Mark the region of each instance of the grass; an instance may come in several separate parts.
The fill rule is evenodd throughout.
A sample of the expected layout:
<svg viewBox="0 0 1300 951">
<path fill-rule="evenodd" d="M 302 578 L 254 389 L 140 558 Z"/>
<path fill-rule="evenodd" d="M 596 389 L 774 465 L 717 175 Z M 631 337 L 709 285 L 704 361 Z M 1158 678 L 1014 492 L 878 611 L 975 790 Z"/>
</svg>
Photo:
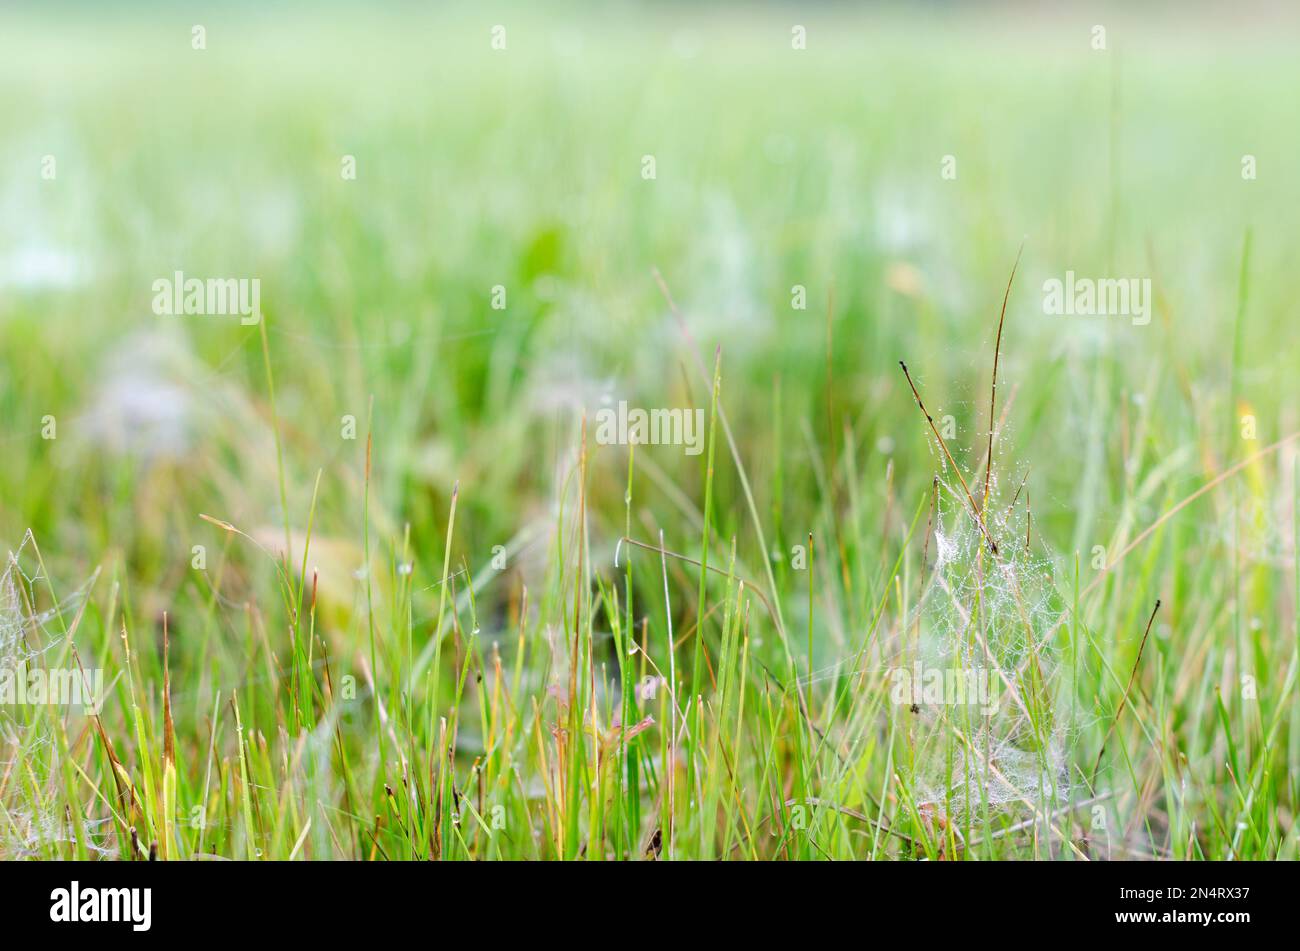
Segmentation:
<svg viewBox="0 0 1300 951">
<path fill-rule="evenodd" d="M 636 10 L 622 19 L 566 6 L 555 14 L 400 11 L 319 19 L 238 9 L 207 17 L 207 49 L 192 50 L 190 14 L 133 11 L 66 24 L 5 11 L 0 130 L 0 531 L 0 645 L 12 670 L 103 672 L 104 708 L 0 703 L 0 856 L 10 859 L 1296 859 L 1300 768 L 1297 345 L 1291 273 L 1300 135 L 1278 90 L 1295 87 L 1300 63 L 1264 26 L 1223 38 L 1212 15 L 1108 17 L 1108 50 L 1090 48 L 1091 21 L 971 19 L 960 32 L 919 15 Z M 175 272 L 260 278 L 263 321 L 153 315 L 151 282 Z M 1152 321 L 1044 315 L 1042 284 L 1065 273 L 1152 279 Z M 702 447 L 600 444 L 595 414 L 616 403 L 702 411 Z M 928 693 L 916 666 L 985 676 L 997 708 Z M 808 25 L 808 50 L 790 50 L 791 22 Z M 507 50 L 489 46 L 494 23 L 508 26 Z"/>
</svg>

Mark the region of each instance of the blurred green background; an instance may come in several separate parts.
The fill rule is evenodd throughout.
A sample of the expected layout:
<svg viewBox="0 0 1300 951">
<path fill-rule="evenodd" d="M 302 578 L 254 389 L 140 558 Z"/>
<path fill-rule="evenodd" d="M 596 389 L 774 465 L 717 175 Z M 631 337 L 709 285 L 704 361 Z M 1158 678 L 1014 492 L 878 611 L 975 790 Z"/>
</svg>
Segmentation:
<svg viewBox="0 0 1300 951">
<path fill-rule="evenodd" d="M 1174 457 L 1193 487 L 1237 453 L 1234 393 L 1257 413 L 1262 442 L 1297 428 L 1294 263 L 1300 134 L 1294 14 L 1269 6 L 1039 9 L 1035 6 L 624 5 L 494 7 L 184 6 L 5 8 L 0 59 L 0 539 L 12 547 L 29 527 L 68 580 L 120 555 L 139 594 L 165 604 L 183 584 L 192 545 L 213 537 L 202 511 L 252 530 L 281 523 L 258 329 L 227 319 L 155 317 L 150 283 L 168 275 L 259 277 L 279 400 L 292 518 L 300 526 L 321 468 L 319 536 L 358 542 L 366 419 L 372 396 L 378 536 L 394 540 L 407 522 L 436 555 L 452 483 L 461 481 L 465 550 L 478 561 L 548 512 L 582 417 L 611 397 L 645 405 L 706 405 L 707 397 L 651 271 L 662 272 L 704 357 L 723 345 L 725 401 L 760 503 L 782 549 L 829 518 L 809 444 L 834 453 L 850 425 L 868 505 L 883 502 L 883 473 L 890 460 L 905 497 L 927 484 L 936 463 L 895 363 L 908 359 L 936 416 L 952 414 L 969 468 L 980 458 L 996 312 L 1018 245 L 1026 248 L 1009 309 L 1002 367 L 1011 406 L 1004 469 L 1032 470 L 1038 529 L 1065 562 L 1115 534 L 1140 467 Z M 1070 268 L 1082 275 L 1150 277 L 1158 300 L 1153 323 L 1043 315 L 1040 285 Z M 647 511 L 698 506 L 699 461 L 668 447 L 648 451 Z M 597 453 L 592 509 L 605 552 L 622 527 L 623 451 Z M 720 471 L 720 538 L 741 534 L 741 560 L 756 560 L 733 472 Z M 1243 237 L 1252 233 L 1246 316 L 1235 343 Z M 1258 179 L 1242 180 L 1242 155 L 1257 156 Z M 807 288 L 807 310 L 791 308 L 791 286 Z M 358 419 L 358 440 L 340 437 L 345 415 Z M 490 308 L 493 286 L 507 288 L 506 310 Z M 1106 50 L 1093 49 L 1093 25 L 1106 26 Z M 642 179 L 642 156 L 655 156 L 656 179 Z M 41 439 L 44 417 L 57 420 L 57 440 Z M 341 177 L 343 156 L 355 156 L 356 180 Z M 193 25 L 204 25 L 206 49 L 192 49 Z M 506 27 L 506 50 L 491 48 L 496 24 Z M 806 49 L 792 49 L 794 26 L 806 27 Z M 940 176 L 947 155 L 956 158 L 956 180 Z"/>
</svg>

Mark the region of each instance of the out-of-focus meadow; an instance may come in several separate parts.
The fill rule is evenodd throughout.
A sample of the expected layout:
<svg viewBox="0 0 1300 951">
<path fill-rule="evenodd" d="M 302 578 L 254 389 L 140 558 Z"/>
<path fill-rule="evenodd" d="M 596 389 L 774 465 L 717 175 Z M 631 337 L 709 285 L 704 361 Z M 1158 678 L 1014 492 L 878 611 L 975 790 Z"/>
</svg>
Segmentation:
<svg viewBox="0 0 1300 951">
<path fill-rule="evenodd" d="M 104 709 L 0 703 L 0 856 L 367 858 L 1246 858 L 1297 857 L 1296 466 L 1299 424 L 1296 271 L 1300 72 L 1294 15 L 1266 6 L 1047 14 L 1028 6 L 854 12 L 834 5 L 373 10 L 64 7 L 0 13 L 0 549 L 12 553 L 0 592 L 0 661 L 14 669 L 101 669 Z M 595 415 L 618 405 L 702 408 L 710 447 L 601 445 Z M 153 283 L 175 274 L 258 279 L 262 318 L 155 315 Z M 1066 274 L 1151 281 L 1150 320 L 1045 314 L 1043 284 Z M 986 672 L 1004 701 L 996 715 L 951 698 L 898 697 L 896 673 L 917 664 Z M 994 355 L 1003 292 L 1024 243 L 1002 330 L 988 505 L 983 496 Z M 944 445 L 918 408 L 898 361 L 904 359 Z"/>
</svg>

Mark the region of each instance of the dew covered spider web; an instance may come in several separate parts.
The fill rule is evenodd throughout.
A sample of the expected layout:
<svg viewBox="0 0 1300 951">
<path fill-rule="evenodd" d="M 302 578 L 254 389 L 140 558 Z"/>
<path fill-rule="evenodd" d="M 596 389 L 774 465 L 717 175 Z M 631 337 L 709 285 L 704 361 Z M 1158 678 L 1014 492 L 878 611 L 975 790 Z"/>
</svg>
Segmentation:
<svg viewBox="0 0 1300 951">
<path fill-rule="evenodd" d="M 0 774 L 6 774 L 20 761 L 31 774 L 38 775 L 48 766 L 50 776 L 58 776 L 55 759 L 59 752 L 53 741 L 53 719 L 43 711 L 17 706 L 13 683 L 67 642 L 62 622 L 72 617 L 89 594 L 95 576 L 68 597 L 42 610 L 36 609 L 38 588 L 45 580 L 36 566 L 32 534 L 26 533 L 17 548 L 6 553 L 0 576 L 0 679 L 6 690 L 0 692 Z M 53 843 L 81 841 L 90 852 L 105 855 L 117 852 L 111 844 L 111 824 L 109 818 L 85 818 L 80 833 L 63 817 L 36 804 L 55 801 L 53 795 L 39 800 L 21 795 L 13 802 L 0 803 L 5 812 L 0 822 L 0 858 L 24 858 L 43 854 L 42 847 Z"/>
<path fill-rule="evenodd" d="M 1038 812 L 1069 801 L 1068 742 L 1072 733 L 1062 698 L 1069 688 L 1053 637 L 1065 608 L 1054 582 L 1052 562 L 1035 540 L 1025 472 L 1012 472 L 989 481 L 989 495 L 977 517 L 966 489 L 943 458 L 934 485 L 923 593 L 905 621 L 894 660 L 948 673 L 967 687 L 954 695 L 951 679 L 937 702 L 922 702 L 911 707 L 917 719 L 914 782 L 920 803 L 949 815 L 978 819 L 985 807 L 1021 807 Z M 983 480 L 969 482 L 972 492 L 983 491 Z"/>
<path fill-rule="evenodd" d="M 41 618 L 32 618 L 20 594 L 20 583 L 27 592 L 35 579 L 24 573 L 20 559 L 30 539 L 30 533 L 23 538 L 17 552 L 8 552 L 0 574 L 0 672 L 11 678 L 18 676 L 29 662 L 38 656 L 39 651 L 30 646 L 26 631 L 32 623 L 41 623 Z M 8 703 L 0 703 L 0 735 L 7 735 L 14 719 Z"/>
</svg>

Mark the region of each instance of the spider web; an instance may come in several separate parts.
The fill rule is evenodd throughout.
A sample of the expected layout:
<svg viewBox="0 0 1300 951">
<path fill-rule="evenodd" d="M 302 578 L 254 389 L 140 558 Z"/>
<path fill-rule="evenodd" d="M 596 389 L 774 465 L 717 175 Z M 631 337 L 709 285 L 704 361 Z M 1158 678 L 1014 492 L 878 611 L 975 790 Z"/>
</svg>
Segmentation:
<svg viewBox="0 0 1300 951">
<path fill-rule="evenodd" d="M 1067 749 L 1069 726 L 1056 699 L 1061 687 L 1059 656 L 1049 637 L 1065 609 L 1054 584 L 1051 560 L 1036 547 L 1024 477 L 1008 481 L 1017 487 L 1009 499 L 1000 492 L 997 479 L 990 479 L 989 495 L 976 516 L 964 486 L 949 481 L 949 470 L 937 478 L 930 549 L 933 559 L 922 596 L 908 618 L 903 634 L 904 651 L 927 665 L 976 672 L 993 700 L 978 707 L 924 704 L 914 710 L 922 722 L 923 737 L 916 752 L 915 777 L 921 803 L 940 807 L 950 814 L 976 813 L 984 805 L 995 807 L 1018 803 L 1037 811 L 1070 797 Z"/>
</svg>

